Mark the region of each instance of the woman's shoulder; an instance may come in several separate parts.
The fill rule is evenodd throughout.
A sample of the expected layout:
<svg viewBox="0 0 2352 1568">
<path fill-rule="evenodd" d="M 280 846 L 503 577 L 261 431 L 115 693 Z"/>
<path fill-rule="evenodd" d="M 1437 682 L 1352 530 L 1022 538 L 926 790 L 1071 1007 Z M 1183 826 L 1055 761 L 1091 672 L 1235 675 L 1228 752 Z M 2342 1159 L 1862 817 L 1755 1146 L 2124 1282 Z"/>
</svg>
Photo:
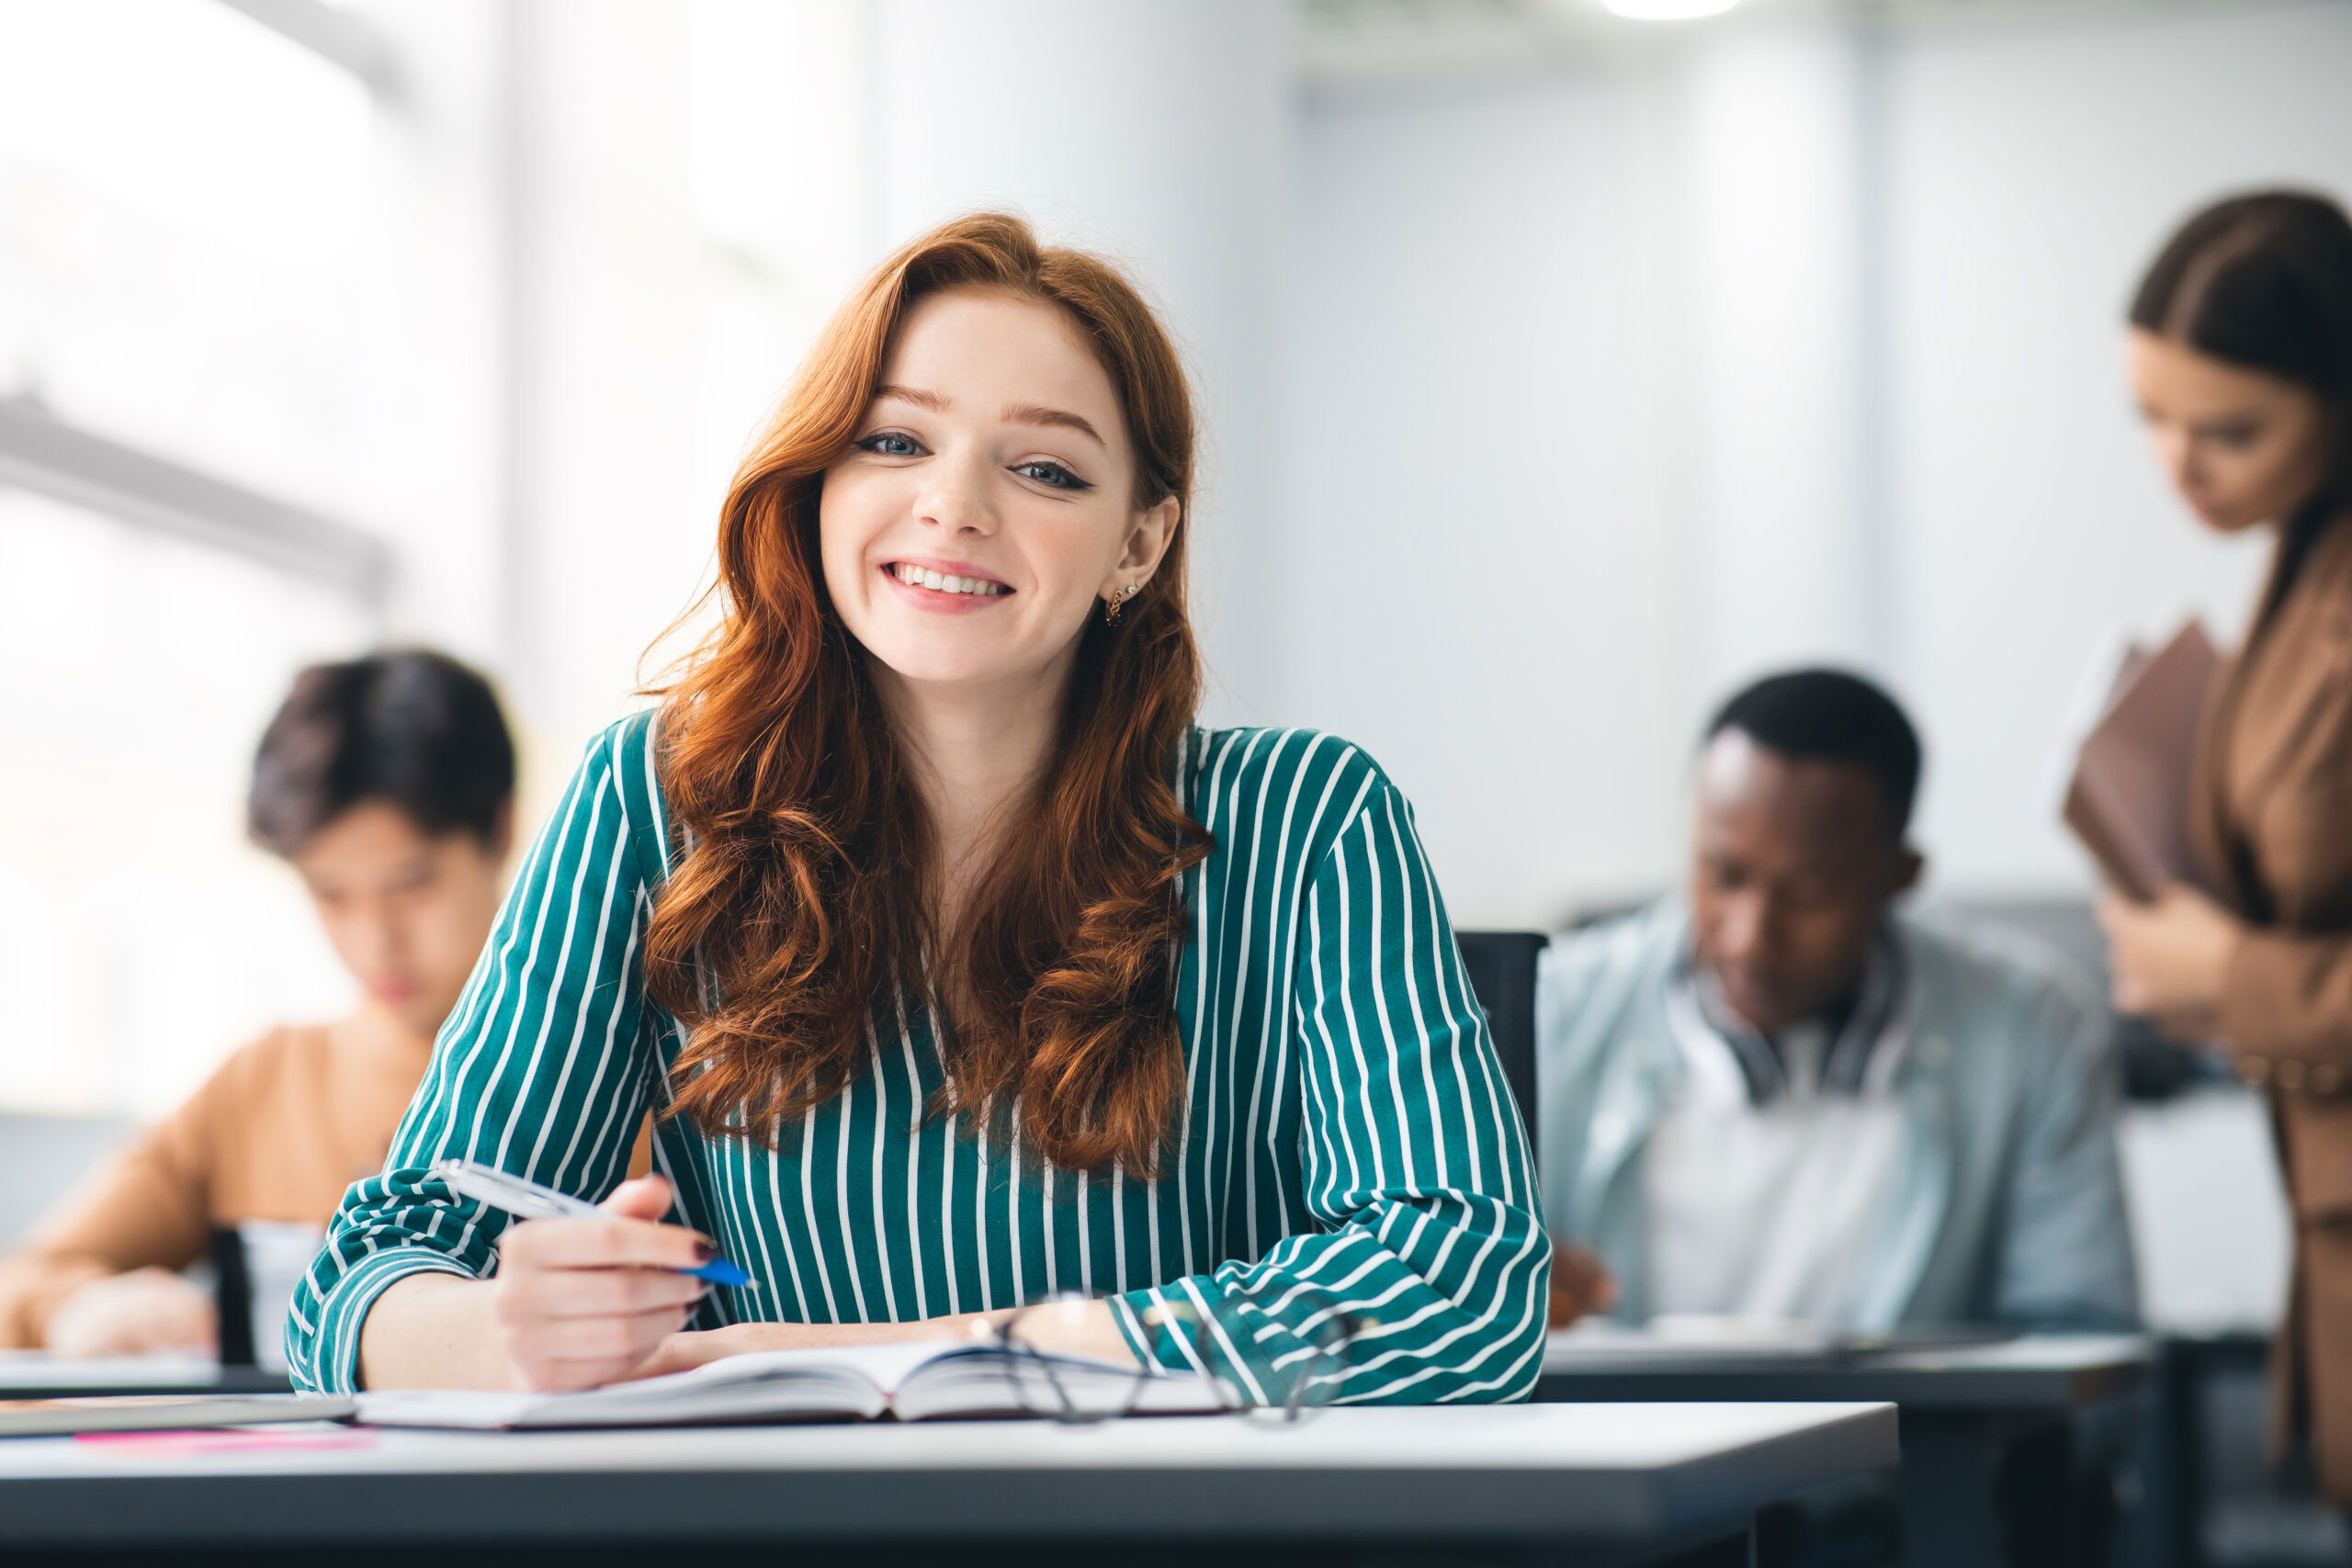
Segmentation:
<svg viewBox="0 0 2352 1568">
<path fill-rule="evenodd" d="M 221 1060 L 174 1114 L 175 1120 L 198 1122 L 237 1134 L 258 1114 L 277 1112 L 290 1096 L 307 1111 L 322 1108 L 336 1054 L 335 1025 L 323 1023 L 282 1023 L 241 1045 Z"/>
<path fill-rule="evenodd" d="M 650 707 L 635 711 L 605 726 L 587 745 L 586 761 L 610 770 L 616 776 L 639 776 L 652 780 L 658 753 L 659 708 Z"/>
<path fill-rule="evenodd" d="M 606 725 L 587 744 L 558 816 L 577 812 L 583 806 L 616 810 L 619 830 L 639 851 L 647 874 L 655 876 L 667 863 L 669 830 L 667 806 L 660 776 L 661 709 L 646 707 Z"/>
<path fill-rule="evenodd" d="M 337 1024 L 330 1022 L 281 1022 L 239 1046 L 219 1065 L 208 1083 L 233 1091 L 250 1090 L 256 1084 L 279 1080 L 289 1075 L 315 1074 L 336 1055 Z"/>
<path fill-rule="evenodd" d="M 1372 805 L 1395 795 L 1385 771 L 1360 745 L 1329 732 L 1305 728 L 1210 728 L 1195 727 L 1187 737 L 1182 772 L 1187 803 L 1195 817 L 1223 841 L 1242 831 L 1329 839 Z"/>
</svg>

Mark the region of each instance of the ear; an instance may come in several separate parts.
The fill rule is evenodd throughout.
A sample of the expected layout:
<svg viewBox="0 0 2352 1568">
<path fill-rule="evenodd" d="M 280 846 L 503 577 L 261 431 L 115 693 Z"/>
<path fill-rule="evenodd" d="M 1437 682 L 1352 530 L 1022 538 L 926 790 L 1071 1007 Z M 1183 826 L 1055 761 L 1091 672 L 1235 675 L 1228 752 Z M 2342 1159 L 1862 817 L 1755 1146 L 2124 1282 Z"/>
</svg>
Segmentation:
<svg viewBox="0 0 2352 1568">
<path fill-rule="evenodd" d="M 514 843 L 514 803 L 511 795 L 497 810 L 492 836 L 485 847 L 487 858 L 494 868 L 503 868 Z"/>
<path fill-rule="evenodd" d="M 1914 891 L 1923 883 L 1927 863 L 1926 858 L 1906 843 L 1901 851 L 1895 880 L 1889 898 L 1898 897 Z"/>
<path fill-rule="evenodd" d="M 1131 585 L 1140 587 L 1157 570 L 1181 525 L 1182 503 L 1172 495 L 1136 514 L 1118 561 L 1098 590 L 1098 597 L 1107 601 L 1121 589 Z"/>
</svg>

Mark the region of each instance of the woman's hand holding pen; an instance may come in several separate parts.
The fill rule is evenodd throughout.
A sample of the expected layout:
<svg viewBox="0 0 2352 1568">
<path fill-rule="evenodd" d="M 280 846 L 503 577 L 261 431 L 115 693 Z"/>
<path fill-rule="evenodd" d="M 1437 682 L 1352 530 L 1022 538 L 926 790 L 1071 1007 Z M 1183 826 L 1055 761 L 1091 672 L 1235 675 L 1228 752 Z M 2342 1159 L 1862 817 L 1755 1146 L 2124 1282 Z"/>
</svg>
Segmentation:
<svg viewBox="0 0 2352 1568">
<path fill-rule="evenodd" d="M 2239 919 L 2201 892 L 2177 883 L 2167 887 L 2154 900 L 2142 904 L 2109 892 L 2098 903 L 2098 919 L 2109 939 L 2113 1003 L 2119 1011 L 2149 1019 L 2169 1036 L 2193 1044 L 2209 1039 L 2215 1029 L 2229 970 L 2245 930 Z"/>
<path fill-rule="evenodd" d="M 501 1237 L 493 1318 L 514 1380 L 531 1390 L 567 1391 L 599 1385 L 654 1371 L 645 1365 L 685 1322 L 710 1285 L 684 1272 L 718 1255 L 709 1239 L 686 1227 L 660 1223 L 673 1203 L 670 1184 L 657 1174 L 624 1182 L 599 1206 L 599 1215 L 533 1219 L 515 1224 Z"/>
</svg>

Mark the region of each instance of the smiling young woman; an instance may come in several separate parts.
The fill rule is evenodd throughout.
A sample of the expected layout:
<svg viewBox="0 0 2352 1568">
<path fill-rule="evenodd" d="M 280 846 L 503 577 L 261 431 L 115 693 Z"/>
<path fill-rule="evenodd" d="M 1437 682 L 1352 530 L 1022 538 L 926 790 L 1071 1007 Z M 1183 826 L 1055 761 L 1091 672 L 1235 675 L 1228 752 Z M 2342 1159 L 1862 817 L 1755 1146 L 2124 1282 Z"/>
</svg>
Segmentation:
<svg viewBox="0 0 2352 1568">
<path fill-rule="evenodd" d="M 1360 750 L 1314 730 L 1205 730 L 1192 724 L 1200 679 L 1183 589 L 1194 429 L 1182 367 L 1149 309 L 1108 265 L 1038 243 L 1018 219 L 985 214 L 944 225 L 887 261 L 839 312 L 732 488 L 720 520 L 721 623 L 660 705 L 601 737 L 531 855 L 381 1175 L 355 1187 L 289 1324 L 290 1360 L 307 1386 L 587 1386 L 760 1348 L 953 1336 L 1052 1292 L 1091 1298 L 1034 1325 L 1044 1344 L 1170 1369 L 1210 1368 L 1251 1398 L 1282 1402 L 1308 1376 L 1336 1400 L 1493 1400 L 1523 1396 L 1538 1371 L 1548 1258 L 1522 1137 L 1404 800 Z M 513 1224 L 447 1191 L 429 1167 L 469 1156 L 605 1201 L 604 1217 Z M 677 1272 L 718 1247 L 752 1269 L 752 1286 L 710 1292 Z M 660 1177 L 621 1183 L 628 1129 L 653 1107 Z"/>
</svg>

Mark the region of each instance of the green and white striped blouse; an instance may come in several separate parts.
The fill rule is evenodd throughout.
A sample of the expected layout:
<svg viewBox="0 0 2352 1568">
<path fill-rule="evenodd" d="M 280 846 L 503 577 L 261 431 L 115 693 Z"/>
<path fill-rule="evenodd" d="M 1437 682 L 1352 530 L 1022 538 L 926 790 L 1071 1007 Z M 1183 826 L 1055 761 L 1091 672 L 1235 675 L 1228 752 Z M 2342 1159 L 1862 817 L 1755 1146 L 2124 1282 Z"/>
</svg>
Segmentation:
<svg viewBox="0 0 2352 1568">
<path fill-rule="evenodd" d="M 701 1229 L 756 1277 L 751 1288 L 713 1291 L 694 1323 L 893 1321 L 1017 1305 L 1057 1291 L 1105 1296 L 1136 1353 L 1170 1370 L 1203 1366 L 1270 1400 L 1306 1364 L 1336 1376 L 1340 1401 L 1487 1401 L 1524 1397 L 1539 1371 L 1550 1259 L 1526 1146 L 1405 801 L 1371 760 L 1349 743 L 1311 730 L 1192 730 L 1182 761 L 1182 796 L 1216 841 L 1182 889 L 1192 919 L 1177 1000 L 1188 1078 L 1181 1147 L 1158 1182 L 1050 1168 L 924 1111 L 941 1078 L 933 1021 L 907 997 L 876 1008 L 870 1068 L 770 1148 L 700 1133 L 684 1117 L 659 1123 L 654 1162 L 678 1187 L 678 1222 Z M 387 1285 L 420 1270 L 488 1276 L 505 1216 L 453 1195 L 427 1173 L 435 1159 L 463 1155 L 596 1199 L 623 1179 L 635 1133 L 681 1048 L 680 1026 L 643 991 L 639 942 L 670 850 L 648 714 L 601 736 L 532 851 L 392 1145 L 385 1171 L 349 1190 L 288 1318 L 288 1359 L 301 1387 L 351 1390 L 363 1317 Z M 1322 1355 L 1334 1320 L 1350 1324 L 1344 1369 Z"/>
</svg>

